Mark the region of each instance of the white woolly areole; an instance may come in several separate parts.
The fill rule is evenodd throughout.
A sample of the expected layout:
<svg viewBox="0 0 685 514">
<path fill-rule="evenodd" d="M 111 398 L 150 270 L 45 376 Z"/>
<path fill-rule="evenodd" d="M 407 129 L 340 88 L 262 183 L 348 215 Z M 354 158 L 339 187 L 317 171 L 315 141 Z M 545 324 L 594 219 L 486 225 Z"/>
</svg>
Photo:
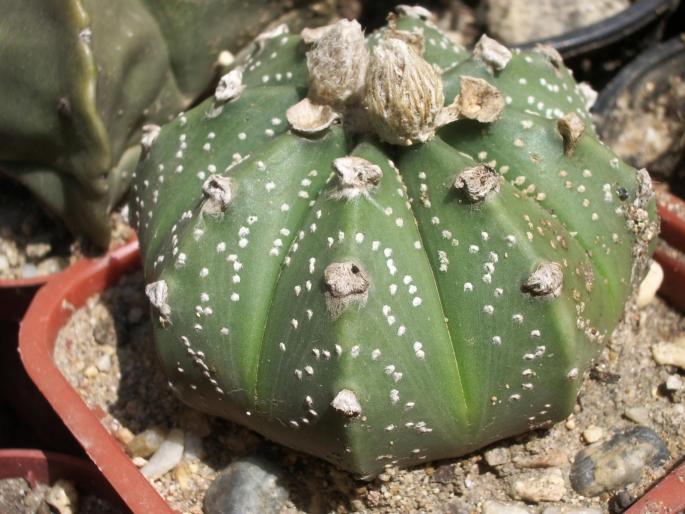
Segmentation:
<svg viewBox="0 0 685 514">
<path fill-rule="evenodd" d="M 484 34 L 477 43 L 473 53 L 475 57 L 481 60 L 494 70 L 503 70 L 512 58 L 512 53 L 508 48 L 497 41 Z"/>
<path fill-rule="evenodd" d="M 555 298 L 561 295 L 563 283 L 563 276 L 562 267 L 559 263 L 551 261 L 546 261 L 539 264 L 523 285 L 524 290 L 533 296 L 538 296 L 550 298 Z"/>
<path fill-rule="evenodd" d="M 141 146 L 145 152 L 149 152 L 152 146 L 157 139 L 160 133 L 161 128 L 157 125 L 153 124 L 147 124 L 142 127 L 142 131 Z"/>
<path fill-rule="evenodd" d="M 362 408 L 354 392 L 348 389 L 341 389 L 332 401 L 330 405 L 337 411 L 348 417 L 358 417 L 362 412 Z"/>
<path fill-rule="evenodd" d="M 369 58 L 362 29 L 358 22 L 343 19 L 324 31 L 314 43 L 312 48 L 307 54 L 307 64 L 310 81 L 310 95 L 316 102 L 336 105 L 345 103 L 356 98 L 363 90 Z"/>
<path fill-rule="evenodd" d="M 235 69 L 222 76 L 215 90 L 215 99 L 219 102 L 226 102 L 238 98 L 244 87 L 242 84 L 243 73 L 241 69 Z"/>
<path fill-rule="evenodd" d="M 231 178 L 214 174 L 208 177 L 203 184 L 203 192 L 206 198 L 202 211 L 213 215 L 214 214 L 222 212 L 226 209 L 233 198 L 234 192 L 234 186 Z"/>
<path fill-rule="evenodd" d="M 424 142 L 434 137 L 438 116 L 444 104 L 444 97 L 441 78 L 437 70 L 416 53 L 406 42 L 393 38 L 381 40 L 373 50 L 367 74 L 367 85 L 365 102 L 371 123 L 379 137 L 388 143 L 400 145 L 410 145 L 416 142 Z"/>
<path fill-rule="evenodd" d="M 146 285 L 145 289 L 145 293 L 151 304 L 159 311 L 162 316 L 167 317 L 171 314 L 171 309 L 167 302 L 168 300 L 168 285 L 163 279 Z"/>
<path fill-rule="evenodd" d="M 343 198 L 347 199 L 351 199 L 362 194 L 367 195 L 372 188 L 378 185 L 383 174 L 380 166 L 372 163 L 365 159 L 354 156 L 348 156 L 333 160 L 333 168 L 337 174 L 339 186 L 337 190 L 332 193 L 332 196 L 337 199 Z"/>
</svg>

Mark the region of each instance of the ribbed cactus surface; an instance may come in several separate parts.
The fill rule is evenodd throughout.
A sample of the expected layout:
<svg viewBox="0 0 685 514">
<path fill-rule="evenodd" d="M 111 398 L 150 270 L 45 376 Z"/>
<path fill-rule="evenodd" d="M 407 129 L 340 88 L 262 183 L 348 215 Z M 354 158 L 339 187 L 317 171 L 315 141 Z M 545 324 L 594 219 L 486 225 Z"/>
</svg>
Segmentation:
<svg viewBox="0 0 685 514">
<path fill-rule="evenodd" d="M 209 87 L 216 73 L 217 58 L 222 50 L 237 51 L 288 8 L 307 6 L 313 2 L 302 1 L 288 3 L 271 0 L 248 1 L 242 0 L 4 0 L 0 21 L 0 170 L 29 188 L 48 209 L 62 218 L 73 232 L 86 235 L 98 245 L 105 246 L 109 238 L 108 212 L 128 187 L 130 175 L 140 156 L 139 143 L 143 124 L 164 124 L 188 106 Z M 320 5 L 320 16 L 331 10 L 329 5 Z"/>
<path fill-rule="evenodd" d="M 223 77 L 215 96 L 164 127 L 136 171 L 132 209 L 139 234 L 158 351 L 174 391 L 189 405 L 243 424 L 284 445 L 322 457 L 361 476 L 372 477 L 388 465 L 404 466 L 464 454 L 497 440 L 564 418 L 571 411 L 585 370 L 610 335 L 641 275 L 657 230 L 649 175 L 628 167 L 598 141 L 586 108 L 586 97 L 552 49 L 513 53 L 485 36 L 472 54 L 456 47 L 424 18 L 422 9 L 405 8 L 388 26 L 365 40 L 357 23 L 343 21 L 326 30 L 274 35 L 245 67 Z"/>
</svg>

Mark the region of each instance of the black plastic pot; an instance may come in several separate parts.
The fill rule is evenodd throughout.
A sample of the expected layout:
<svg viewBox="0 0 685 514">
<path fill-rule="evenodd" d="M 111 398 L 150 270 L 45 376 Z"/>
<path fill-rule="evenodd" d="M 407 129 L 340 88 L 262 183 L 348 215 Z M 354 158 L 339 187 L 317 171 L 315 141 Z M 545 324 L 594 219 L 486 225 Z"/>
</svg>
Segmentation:
<svg viewBox="0 0 685 514">
<path fill-rule="evenodd" d="M 557 49 L 564 58 L 566 65 L 573 69 L 577 80 L 591 82 L 596 89 L 602 87 L 621 66 L 649 46 L 660 40 L 669 17 L 678 7 L 680 0 L 636 0 L 629 8 L 609 18 L 583 28 L 559 36 L 528 42 L 518 46 L 522 48 L 532 48 L 539 44 L 547 44 Z"/>
<path fill-rule="evenodd" d="M 644 102 L 669 91 L 673 77 L 679 76 L 685 82 L 685 43 L 680 37 L 676 37 L 645 52 L 625 67 L 601 92 L 593 109 L 596 116 L 597 126 L 601 139 L 610 146 L 616 142 L 620 134 L 626 129 L 623 115 L 626 109 L 634 109 Z M 682 139 L 683 135 L 674 133 L 674 142 L 671 147 L 649 162 L 640 162 L 637 157 L 624 156 L 625 160 L 635 167 L 647 167 L 656 180 L 669 182 L 671 191 L 681 196 L 685 195 L 685 162 L 683 154 L 685 147 L 678 137 Z M 685 112 L 672 113 L 676 116 L 685 116 Z"/>
</svg>

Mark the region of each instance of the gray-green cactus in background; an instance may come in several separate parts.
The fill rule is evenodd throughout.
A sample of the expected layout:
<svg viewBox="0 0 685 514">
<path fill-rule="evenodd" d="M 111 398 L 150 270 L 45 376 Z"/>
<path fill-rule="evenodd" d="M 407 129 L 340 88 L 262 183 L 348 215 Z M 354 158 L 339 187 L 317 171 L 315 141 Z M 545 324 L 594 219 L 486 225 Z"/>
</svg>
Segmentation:
<svg viewBox="0 0 685 514">
<path fill-rule="evenodd" d="M 226 0 L 66 0 L 6 0 L 3 4 L 0 26 L 0 169 L 30 189 L 47 208 L 61 217 L 73 232 L 86 235 L 99 246 L 106 246 L 109 236 L 108 212 L 128 187 L 131 172 L 139 158 L 142 127 L 146 124 L 162 124 L 188 106 L 210 86 L 216 73 L 217 59 L 222 51 L 237 52 L 271 22 L 283 15 L 290 9 L 312 22 L 331 13 L 331 2 L 297 2 Z"/>
<path fill-rule="evenodd" d="M 272 37 L 249 62 L 223 77 L 214 96 L 163 128 L 135 172 L 131 208 L 140 239 L 158 353 L 173 389 L 188 405 L 239 422 L 282 444 L 318 456 L 362 476 L 372 477 L 388 465 L 404 466 L 467 453 L 492 442 L 564 418 L 571 411 L 585 371 L 611 333 L 641 277 L 658 229 L 649 176 L 624 164 L 598 140 L 586 107 L 587 99 L 554 50 L 512 51 L 484 36 L 471 54 L 452 45 L 416 8 L 402 8 L 400 16 L 365 40 L 357 23 L 344 21 L 326 29 Z"/>
</svg>

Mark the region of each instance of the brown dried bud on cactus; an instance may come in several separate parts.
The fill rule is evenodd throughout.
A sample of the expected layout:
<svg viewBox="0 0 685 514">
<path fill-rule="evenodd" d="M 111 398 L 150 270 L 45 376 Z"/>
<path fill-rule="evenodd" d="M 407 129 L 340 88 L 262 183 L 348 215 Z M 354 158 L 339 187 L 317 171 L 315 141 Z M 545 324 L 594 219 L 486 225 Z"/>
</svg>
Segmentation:
<svg viewBox="0 0 685 514">
<path fill-rule="evenodd" d="M 315 41 L 313 47 L 307 54 L 307 64 L 310 80 L 309 96 L 317 102 L 336 105 L 345 103 L 355 99 L 363 90 L 369 58 L 362 29 L 358 22 L 343 19 L 322 34 L 319 39 Z"/>
<path fill-rule="evenodd" d="M 286 111 L 286 117 L 289 123 L 295 131 L 304 134 L 315 134 L 327 129 L 338 117 L 338 116 L 329 105 L 321 105 L 312 103 L 308 97 L 295 104 Z"/>
<path fill-rule="evenodd" d="M 505 101 L 503 96 L 498 89 L 482 79 L 463 75 L 461 78 L 461 91 L 455 101 L 460 117 L 471 119 L 484 123 L 490 123 L 498 119 L 505 106 Z"/>
<path fill-rule="evenodd" d="M 353 303 L 362 305 L 366 303 L 370 283 L 368 274 L 359 264 L 350 261 L 331 263 L 324 271 L 324 281 L 326 288 L 326 301 L 327 309 L 332 318 L 336 318 L 345 310 L 347 306 Z"/>
<path fill-rule="evenodd" d="M 585 124 L 581 118 L 574 112 L 570 112 L 557 121 L 557 129 L 563 139 L 565 155 L 569 156 L 573 154 L 578 141 L 585 131 Z"/>
<path fill-rule="evenodd" d="M 374 48 L 368 70 L 365 102 L 371 123 L 380 139 L 392 144 L 403 145 L 410 145 L 416 142 L 425 142 L 433 137 L 437 126 L 438 116 L 444 104 L 444 97 L 441 78 L 438 72 L 422 58 L 406 43 L 398 39 L 390 38 L 382 41 Z"/>
<path fill-rule="evenodd" d="M 499 191 L 501 177 L 493 168 L 486 164 L 480 164 L 476 166 L 464 169 L 456 178 L 454 184 L 455 189 L 463 191 L 466 198 L 471 202 L 479 202 L 485 199 L 490 193 Z"/>
<path fill-rule="evenodd" d="M 336 159 L 333 162 L 333 168 L 337 175 L 339 184 L 338 189 L 333 192 L 331 196 L 337 199 L 351 199 L 361 195 L 368 195 L 369 191 L 378 185 L 383 174 L 380 166 L 372 163 L 362 158 L 354 156 L 349 156 Z"/>
<path fill-rule="evenodd" d="M 541 262 L 530 275 L 522 287 L 524 291 L 528 292 L 531 296 L 535 296 L 547 298 L 556 298 L 561 294 L 563 283 L 563 273 L 561 265 L 556 262 Z"/>
</svg>

